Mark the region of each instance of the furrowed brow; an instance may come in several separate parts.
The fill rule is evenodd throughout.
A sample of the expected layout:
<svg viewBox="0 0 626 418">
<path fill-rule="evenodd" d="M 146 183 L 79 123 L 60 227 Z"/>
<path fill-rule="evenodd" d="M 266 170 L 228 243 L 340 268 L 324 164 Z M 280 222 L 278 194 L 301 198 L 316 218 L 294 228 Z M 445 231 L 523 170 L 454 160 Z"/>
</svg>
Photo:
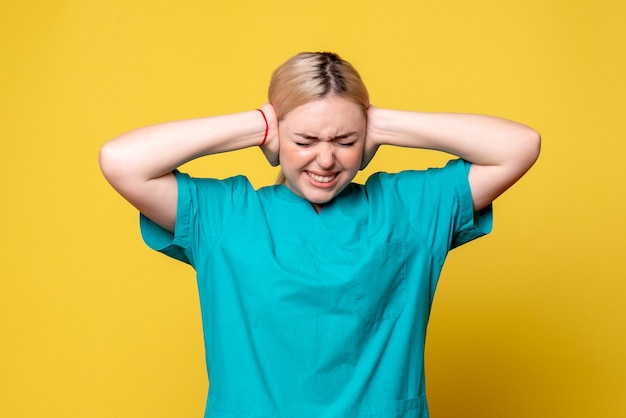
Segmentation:
<svg viewBox="0 0 626 418">
<path fill-rule="evenodd" d="M 295 133 L 295 135 L 303 139 L 308 140 L 318 140 L 320 139 L 316 136 L 306 134 L 302 133 Z"/>
<path fill-rule="evenodd" d="M 358 133 L 356 132 L 351 132 L 347 133 L 330 138 L 330 139 L 335 141 L 350 138 L 350 137 L 358 135 Z M 320 138 L 316 136 L 303 133 L 295 133 L 295 135 L 301 137 L 302 139 L 309 140 L 319 140 Z"/>
<path fill-rule="evenodd" d="M 334 140 L 341 140 L 349 138 L 355 136 L 359 135 L 358 134 L 357 132 L 351 132 L 344 134 L 336 136 L 337 137 L 331 138 Z"/>
</svg>

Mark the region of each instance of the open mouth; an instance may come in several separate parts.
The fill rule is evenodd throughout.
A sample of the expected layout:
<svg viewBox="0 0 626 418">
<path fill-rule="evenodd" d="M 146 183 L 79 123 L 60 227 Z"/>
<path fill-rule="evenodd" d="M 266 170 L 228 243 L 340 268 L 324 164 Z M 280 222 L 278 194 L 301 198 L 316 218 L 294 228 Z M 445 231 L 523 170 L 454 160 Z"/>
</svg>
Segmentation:
<svg viewBox="0 0 626 418">
<path fill-rule="evenodd" d="M 328 175 L 324 176 L 315 174 L 307 171 L 306 174 L 313 180 L 318 183 L 329 183 L 333 181 L 337 176 L 337 174 Z"/>
</svg>

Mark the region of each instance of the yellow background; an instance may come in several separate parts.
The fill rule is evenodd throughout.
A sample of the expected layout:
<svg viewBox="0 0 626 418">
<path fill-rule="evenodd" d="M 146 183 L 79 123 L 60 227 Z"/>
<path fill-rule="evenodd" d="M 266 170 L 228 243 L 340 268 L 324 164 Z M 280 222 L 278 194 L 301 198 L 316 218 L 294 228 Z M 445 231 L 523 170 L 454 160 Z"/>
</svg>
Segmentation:
<svg viewBox="0 0 626 418">
<path fill-rule="evenodd" d="M 369 87 L 373 103 L 381 107 L 494 114 L 527 123 L 543 133 L 543 152 L 533 171 L 497 202 L 494 234 L 451 253 L 436 297 L 427 344 L 428 393 L 433 418 L 462 417 L 626 417 L 626 293 L 624 168 L 625 139 L 625 6 L 621 0 L 532 0 L 342 1 L 58 0 L 3 1 L 0 6 L 0 238 L 0 417 L 201 417 L 207 388 L 199 312 L 193 270 L 147 249 L 140 240 L 136 212 L 107 185 L 97 166 L 97 150 L 107 139 L 132 128 L 163 121 L 253 109 L 264 101 L 270 72 L 287 57 L 302 50 L 336 50 L 358 68 Z M 272 182 L 275 175 L 257 148 L 203 159 L 186 168 L 196 175 L 248 174 L 257 187 Z M 448 156 L 423 151 L 383 149 L 366 172 L 441 164 Z"/>
</svg>

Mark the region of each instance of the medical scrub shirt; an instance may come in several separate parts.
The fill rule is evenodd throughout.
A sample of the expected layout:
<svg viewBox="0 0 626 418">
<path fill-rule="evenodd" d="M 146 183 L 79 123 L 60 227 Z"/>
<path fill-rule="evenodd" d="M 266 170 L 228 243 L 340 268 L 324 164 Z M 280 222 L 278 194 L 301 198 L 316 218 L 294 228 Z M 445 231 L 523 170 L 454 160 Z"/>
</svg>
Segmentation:
<svg viewBox="0 0 626 418">
<path fill-rule="evenodd" d="M 311 204 L 281 184 L 255 190 L 244 176 L 224 180 L 193 178 L 176 171 L 179 199 L 174 235 L 141 216 L 142 235 L 148 246 L 192 265 L 196 270 L 203 324 L 207 366 L 210 385 L 205 417 L 281 417 L 285 418 L 364 417 L 428 417 L 424 377 L 424 351 L 427 322 L 437 282 L 448 250 L 491 231 L 491 208 L 474 214 L 468 178 L 469 163 L 454 159 L 443 168 L 372 175 L 364 185 L 350 184 L 317 214 Z"/>
</svg>

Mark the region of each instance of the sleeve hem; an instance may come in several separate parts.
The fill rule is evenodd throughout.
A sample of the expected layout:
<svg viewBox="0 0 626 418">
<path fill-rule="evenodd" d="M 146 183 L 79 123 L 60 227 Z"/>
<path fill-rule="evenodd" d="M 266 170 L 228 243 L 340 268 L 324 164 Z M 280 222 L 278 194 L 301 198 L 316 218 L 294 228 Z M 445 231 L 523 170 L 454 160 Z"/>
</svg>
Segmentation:
<svg viewBox="0 0 626 418">
<path fill-rule="evenodd" d="M 176 170 L 175 174 L 177 178 L 178 190 L 178 202 L 175 226 L 175 232 L 173 233 L 163 228 L 151 220 L 140 212 L 140 229 L 143 241 L 149 248 L 189 264 L 193 264 L 190 254 L 185 244 L 189 229 L 190 215 L 190 205 L 188 177 Z"/>
<path fill-rule="evenodd" d="M 474 211 L 470 185 L 467 179 L 471 163 L 461 160 L 460 166 L 463 171 L 463 183 L 458 185 L 457 190 L 461 215 L 461 226 L 457 234 L 455 235 L 450 248 L 452 249 L 488 234 L 492 231 L 493 225 L 493 207 L 491 203 L 480 211 Z"/>
</svg>

